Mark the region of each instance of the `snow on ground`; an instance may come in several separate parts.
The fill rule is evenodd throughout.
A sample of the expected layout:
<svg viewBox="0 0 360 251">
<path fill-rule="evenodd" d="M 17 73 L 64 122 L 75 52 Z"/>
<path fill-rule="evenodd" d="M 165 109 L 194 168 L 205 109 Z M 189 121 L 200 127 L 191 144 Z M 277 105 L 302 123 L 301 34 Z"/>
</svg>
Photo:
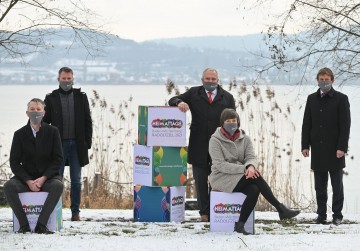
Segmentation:
<svg viewBox="0 0 360 251">
<path fill-rule="evenodd" d="M 215 233 L 209 231 L 209 224 L 198 222 L 199 217 L 196 211 L 186 211 L 186 223 L 132 223 L 132 210 L 107 210 L 85 209 L 81 210 L 82 222 L 70 222 L 71 213 L 69 209 L 63 209 L 63 229 L 53 235 L 23 234 L 16 234 L 12 232 L 12 211 L 8 208 L 0 208 L 0 250 L 101 250 L 187 250 L 209 251 L 214 250 L 316 250 L 359 250 L 360 230 L 360 215 L 346 215 L 343 224 L 339 226 L 330 225 L 320 225 L 312 224 L 311 220 L 317 215 L 308 213 L 302 213 L 294 221 L 284 222 L 279 221 L 277 212 L 256 212 L 256 223 L 255 228 L 256 234 L 247 236 L 235 233 Z"/>
</svg>

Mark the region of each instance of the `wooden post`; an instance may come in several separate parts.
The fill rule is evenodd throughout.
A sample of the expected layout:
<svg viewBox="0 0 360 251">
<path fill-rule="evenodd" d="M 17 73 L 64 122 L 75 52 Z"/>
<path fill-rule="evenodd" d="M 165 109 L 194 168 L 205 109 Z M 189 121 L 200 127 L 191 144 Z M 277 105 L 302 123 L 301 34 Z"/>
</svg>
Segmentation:
<svg viewBox="0 0 360 251">
<path fill-rule="evenodd" d="M 101 174 L 98 172 L 95 173 L 94 182 L 94 189 L 97 190 L 101 185 Z"/>
<path fill-rule="evenodd" d="M 84 177 L 84 198 L 85 208 L 90 208 L 89 197 L 89 185 L 88 178 L 86 177 Z"/>
</svg>

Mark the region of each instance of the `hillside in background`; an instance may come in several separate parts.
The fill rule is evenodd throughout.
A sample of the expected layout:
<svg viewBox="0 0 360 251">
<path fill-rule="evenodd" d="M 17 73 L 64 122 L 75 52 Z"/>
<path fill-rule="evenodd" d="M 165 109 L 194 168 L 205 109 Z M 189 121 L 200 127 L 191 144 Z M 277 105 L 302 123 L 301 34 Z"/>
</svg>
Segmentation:
<svg viewBox="0 0 360 251">
<path fill-rule="evenodd" d="M 60 34 L 47 36 L 45 39 L 55 46 L 47 51 L 41 50 L 22 59 L 1 58 L 0 71 L 0 84 L 53 84 L 56 80 L 58 69 L 65 65 L 74 69 L 76 82 L 83 84 L 164 84 L 168 78 L 179 84 L 198 84 L 203 69 L 207 67 L 213 67 L 219 70 L 223 84 L 227 84 L 232 79 L 253 79 L 257 77 L 255 69 L 243 67 L 263 63 L 255 54 L 264 49 L 265 45 L 260 34 L 244 36 L 217 36 L 186 38 L 153 40 L 140 43 L 130 40 L 122 39 L 116 36 L 109 36 L 101 50 L 101 54 L 94 57 L 89 56 L 85 48 L 71 44 L 70 30 L 62 30 Z M 279 84 L 287 83 L 287 76 L 276 73 L 267 76 L 267 81 Z"/>
</svg>

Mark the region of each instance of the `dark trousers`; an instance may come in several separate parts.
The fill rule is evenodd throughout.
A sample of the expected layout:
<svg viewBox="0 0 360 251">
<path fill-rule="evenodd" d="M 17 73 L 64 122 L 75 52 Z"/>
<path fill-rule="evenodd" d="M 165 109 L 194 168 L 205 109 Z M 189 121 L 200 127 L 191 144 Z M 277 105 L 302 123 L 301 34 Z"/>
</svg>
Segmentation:
<svg viewBox="0 0 360 251">
<path fill-rule="evenodd" d="M 328 197 L 327 193 L 328 179 L 329 173 L 330 175 L 331 182 L 333 193 L 332 204 L 333 218 L 343 219 L 342 211 L 343 207 L 344 198 L 343 181 L 343 169 L 335 171 L 323 172 L 314 171 L 314 176 L 315 186 L 317 205 L 317 213 L 320 218 L 326 219 L 327 215 L 327 201 Z"/>
<path fill-rule="evenodd" d="M 68 161 L 69 163 L 70 175 L 71 187 L 70 192 L 71 204 L 70 209 L 71 207 L 72 216 L 78 215 L 80 213 L 81 191 L 81 168 L 77 152 L 76 141 L 72 139 L 64 139 L 62 145 L 63 145 L 64 163 L 60 170 L 60 175 L 64 177 L 65 162 Z"/>
<path fill-rule="evenodd" d="M 211 189 L 211 188 L 208 182 L 208 177 L 211 173 L 211 169 L 210 165 L 206 166 L 196 166 L 192 165 L 193 171 L 193 175 L 195 182 L 196 189 L 197 195 L 197 201 L 200 215 L 210 215 L 210 197 L 209 193 Z"/>
<path fill-rule="evenodd" d="M 7 201 L 12 209 L 18 220 L 20 226 L 28 225 L 28 220 L 22 206 L 18 193 L 27 192 L 31 192 L 28 185 L 16 178 L 12 178 L 4 184 L 4 189 Z M 38 219 L 38 222 L 44 225 L 47 225 L 48 220 L 51 214 L 59 200 L 63 191 L 63 183 L 58 179 L 54 178 L 46 181 L 41 189 L 42 192 L 48 192 L 48 195 L 46 199 L 43 207 Z"/>
<path fill-rule="evenodd" d="M 232 192 L 240 192 L 245 193 L 246 197 L 241 208 L 241 214 L 240 212 L 239 222 L 246 222 L 252 211 L 254 209 L 258 199 L 260 192 L 268 202 L 272 205 L 278 210 L 278 207 L 280 203 L 275 197 L 272 192 L 266 181 L 260 176 L 255 179 L 247 179 L 244 175 L 238 183 Z"/>
</svg>

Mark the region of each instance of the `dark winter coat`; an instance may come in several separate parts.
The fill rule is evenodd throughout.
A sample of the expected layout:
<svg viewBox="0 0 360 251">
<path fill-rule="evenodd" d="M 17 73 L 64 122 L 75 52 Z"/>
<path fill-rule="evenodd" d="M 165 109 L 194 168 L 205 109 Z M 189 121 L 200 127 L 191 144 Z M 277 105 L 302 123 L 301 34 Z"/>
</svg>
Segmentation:
<svg viewBox="0 0 360 251">
<path fill-rule="evenodd" d="M 36 134 L 36 138 L 34 137 L 29 121 L 28 124 L 15 132 L 14 135 L 11 147 L 10 156 L 10 166 L 12 171 L 16 177 L 25 183 L 28 180 L 34 180 L 42 176 L 46 176 L 48 179 L 53 178 L 57 178 L 61 179 L 59 175 L 59 171 L 63 164 L 63 155 L 62 146 L 58 130 L 57 128 L 42 122 L 40 129 Z"/>
<path fill-rule="evenodd" d="M 73 89 L 74 101 L 75 125 L 75 138 L 77 149 L 78 156 L 81 167 L 89 163 L 88 151 L 91 147 L 92 141 L 92 123 L 88 99 L 86 94 L 79 89 Z M 45 101 L 45 116 L 42 120 L 58 128 L 62 140 L 63 138 L 63 126 L 62 109 L 59 91 L 59 88 L 51 93 L 46 95 Z"/>
<path fill-rule="evenodd" d="M 333 89 L 328 92 L 325 97 L 321 97 L 320 92 L 320 88 L 318 91 L 308 96 L 304 114 L 302 129 L 302 149 L 311 149 L 311 169 L 318 171 L 332 171 L 339 170 L 345 167 L 345 156 L 341 158 L 337 158 L 336 155 L 337 150 L 341 150 L 346 153 L 348 149 L 348 144 L 351 120 L 350 115 L 350 105 L 347 96 Z"/>
<path fill-rule="evenodd" d="M 183 94 L 174 97 L 169 100 L 169 106 L 177 106 L 178 103 L 182 101 L 188 104 L 189 106 L 192 117 L 190 128 L 190 133 L 188 151 L 188 163 L 198 166 L 207 167 L 211 161 L 208 153 L 209 141 L 211 136 L 220 125 L 220 113 L 226 108 L 231 108 L 235 109 L 235 102 L 233 96 L 218 85 L 217 93 L 211 105 L 203 85 L 191 88 Z"/>
</svg>

